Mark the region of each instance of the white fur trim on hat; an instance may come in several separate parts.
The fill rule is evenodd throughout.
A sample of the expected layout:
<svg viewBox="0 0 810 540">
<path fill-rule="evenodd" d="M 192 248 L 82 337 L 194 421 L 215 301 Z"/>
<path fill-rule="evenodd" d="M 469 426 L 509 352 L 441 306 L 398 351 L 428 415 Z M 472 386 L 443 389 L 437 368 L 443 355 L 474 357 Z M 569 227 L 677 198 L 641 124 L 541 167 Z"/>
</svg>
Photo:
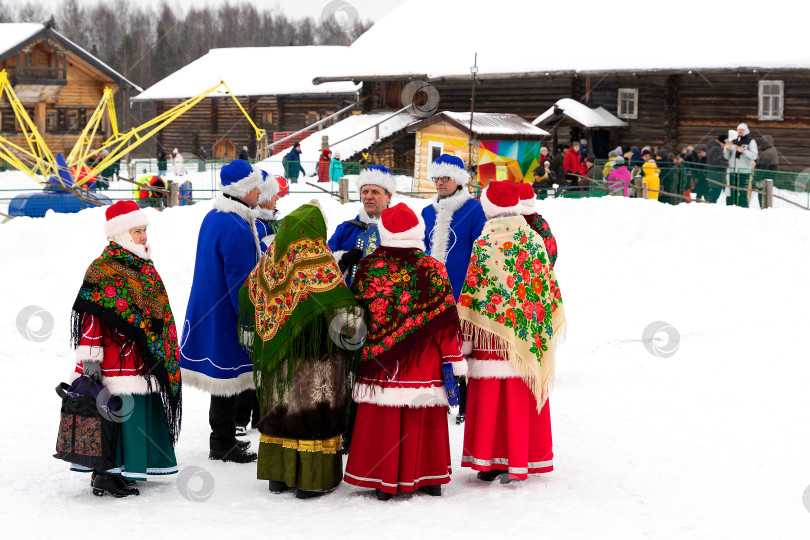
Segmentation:
<svg viewBox="0 0 810 540">
<path fill-rule="evenodd" d="M 271 175 L 260 185 L 260 193 L 258 201 L 259 205 L 261 203 L 270 201 L 274 196 L 278 195 L 279 191 L 280 191 L 278 182 L 275 177 Z"/>
<path fill-rule="evenodd" d="M 396 181 L 393 175 L 390 175 L 378 170 L 363 170 L 358 177 L 357 186 L 358 192 L 362 190 L 362 187 L 368 184 L 376 185 L 381 187 L 393 195 L 396 194 Z"/>
<path fill-rule="evenodd" d="M 137 227 L 145 226 L 149 226 L 149 221 L 145 213 L 141 210 L 125 213 L 105 222 L 105 232 L 107 237 L 110 238 Z"/>
<path fill-rule="evenodd" d="M 439 163 L 433 162 L 428 166 L 427 175 L 428 179 L 447 177 L 452 179 L 459 185 L 466 185 L 470 179 L 469 173 L 460 167 L 447 163 Z"/>
<path fill-rule="evenodd" d="M 522 215 L 530 215 L 535 213 L 534 204 L 537 200 L 533 198 L 534 199 L 521 199 L 520 204 L 519 213 Z"/>
<path fill-rule="evenodd" d="M 418 223 L 417 225 L 405 231 L 398 233 L 392 233 L 385 228 L 381 220 L 378 226 L 378 231 L 380 235 L 380 245 L 388 247 L 396 247 L 415 248 L 424 251 L 425 249 L 424 239 L 425 235 L 425 224 L 421 217 L 417 214 Z"/>
<path fill-rule="evenodd" d="M 225 186 L 222 185 L 221 180 L 219 183 L 219 187 L 221 192 L 228 195 L 239 198 L 243 198 L 253 190 L 253 189 L 262 185 L 264 181 L 260 169 L 253 168 L 252 172 L 247 176 L 238 181 Z"/>
<path fill-rule="evenodd" d="M 497 206 L 490 201 L 487 196 L 488 186 L 482 190 L 480 201 L 485 214 L 488 219 L 492 219 L 497 217 L 501 217 L 522 215 L 521 208 L 522 204 L 519 202 L 517 205 L 509 207 L 501 207 Z"/>
</svg>

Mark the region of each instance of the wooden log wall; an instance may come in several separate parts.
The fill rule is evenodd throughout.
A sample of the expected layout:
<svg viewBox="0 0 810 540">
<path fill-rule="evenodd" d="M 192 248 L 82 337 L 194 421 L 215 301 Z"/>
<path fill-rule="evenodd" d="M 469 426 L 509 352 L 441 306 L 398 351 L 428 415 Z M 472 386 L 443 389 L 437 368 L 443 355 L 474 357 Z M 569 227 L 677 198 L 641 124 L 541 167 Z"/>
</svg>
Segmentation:
<svg viewBox="0 0 810 540">
<path fill-rule="evenodd" d="M 212 147 L 220 141 L 227 141 L 234 145 L 237 152 L 246 145 L 252 159 L 257 154 L 257 143 L 254 130 L 232 98 L 228 97 L 207 98 L 183 114 L 158 134 L 156 140 L 156 148 L 162 148 L 167 152 L 176 147 L 183 153 L 197 154 L 200 146 L 204 147 L 209 157 L 213 157 Z M 263 140 L 262 145 L 272 141 L 272 133 L 276 131 L 296 131 L 309 125 L 307 114 L 315 111 L 320 119 L 346 106 L 353 100 L 353 96 L 278 96 L 262 96 L 260 97 L 240 98 L 240 102 L 257 126 L 267 131 L 267 140 Z M 162 113 L 179 104 L 181 100 L 157 101 L 157 115 Z M 271 113 L 271 122 L 265 122 L 265 113 Z"/>
</svg>

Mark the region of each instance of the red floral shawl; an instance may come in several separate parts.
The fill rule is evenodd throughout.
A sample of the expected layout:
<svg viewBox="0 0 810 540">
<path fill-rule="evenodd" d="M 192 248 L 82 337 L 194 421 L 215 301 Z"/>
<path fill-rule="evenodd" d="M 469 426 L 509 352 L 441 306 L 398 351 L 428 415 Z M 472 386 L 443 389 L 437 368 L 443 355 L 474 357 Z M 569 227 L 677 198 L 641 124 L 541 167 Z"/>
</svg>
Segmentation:
<svg viewBox="0 0 810 540">
<path fill-rule="evenodd" d="M 380 247 L 360 261 L 351 289 L 366 312 L 368 324 L 366 340 L 360 354 L 360 362 L 374 360 L 381 370 L 386 370 L 395 362 L 403 358 L 419 358 L 411 353 L 425 340 L 443 331 L 459 332 L 459 320 L 451 284 L 444 264 L 416 249 L 410 248 Z"/>
</svg>

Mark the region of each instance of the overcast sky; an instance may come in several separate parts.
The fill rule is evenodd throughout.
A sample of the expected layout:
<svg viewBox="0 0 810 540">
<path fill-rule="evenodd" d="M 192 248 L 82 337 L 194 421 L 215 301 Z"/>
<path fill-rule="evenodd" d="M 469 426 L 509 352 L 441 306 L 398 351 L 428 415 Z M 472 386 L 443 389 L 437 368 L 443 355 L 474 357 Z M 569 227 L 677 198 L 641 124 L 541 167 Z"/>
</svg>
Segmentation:
<svg viewBox="0 0 810 540">
<path fill-rule="evenodd" d="M 307 16 L 319 19 L 329 4 L 335 7 L 345 4 L 349 4 L 353 7 L 360 19 L 376 21 L 389 12 L 404 2 L 406 0 L 229 0 L 230 4 L 250 3 L 261 9 L 271 9 L 276 7 L 290 18 L 299 18 Z M 164 0 L 167 4 L 180 7 L 185 13 L 191 6 L 199 7 L 214 6 L 223 3 L 224 0 Z M 162 0 L 132 0 L 138 4 L 145 3 L 155 6 L 160 4 Z M 59 4 L 58 0 L 39 0 L 44 4 L 54 6 Z M 99 0 L 78 0 L 87 4 L 95 4 Z M 352 7 L 345 7 L 346 11 L 351 11 Z M 26 0 L 16 0 L 22 2 Z"/>
</svg>

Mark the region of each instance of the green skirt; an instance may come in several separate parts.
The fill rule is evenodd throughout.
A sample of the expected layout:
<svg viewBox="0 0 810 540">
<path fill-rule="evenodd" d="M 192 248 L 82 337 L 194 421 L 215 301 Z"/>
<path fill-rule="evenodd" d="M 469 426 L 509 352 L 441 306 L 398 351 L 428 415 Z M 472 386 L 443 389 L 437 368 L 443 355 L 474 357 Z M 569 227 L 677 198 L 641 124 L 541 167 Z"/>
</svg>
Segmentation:
<svg viewBox="0 0 810 540">
<path fill-rule="evenodd" d="M 327 492 L 336 488 L 342 480 L 343 475 L 340 436 L 323 441 L 298 441 L 290 439 L 282 439 L 262 435 L 259 447 L 257 473 L 257 479 L 283 482 L 290 487 L 296 487 L 305 491 Z"/>
<path fill-rule="evenodd" d="M 126 403 L 132 398 L 132 413 L 121 424 L 113 461 L 115 467 L 102 473 L 124 476 L 131 480 L 146 481 L 148 475 L 164 475 L 178 473 L 176 458 L 170 438 L 162 402 L 159 394 L 152 393 L 147 395 L 135 394 L 123 396 L 125 408 L 130 404 Z M 92 469 L 72 463 L 71 470 L 91 473 Z"/>
</svg>

